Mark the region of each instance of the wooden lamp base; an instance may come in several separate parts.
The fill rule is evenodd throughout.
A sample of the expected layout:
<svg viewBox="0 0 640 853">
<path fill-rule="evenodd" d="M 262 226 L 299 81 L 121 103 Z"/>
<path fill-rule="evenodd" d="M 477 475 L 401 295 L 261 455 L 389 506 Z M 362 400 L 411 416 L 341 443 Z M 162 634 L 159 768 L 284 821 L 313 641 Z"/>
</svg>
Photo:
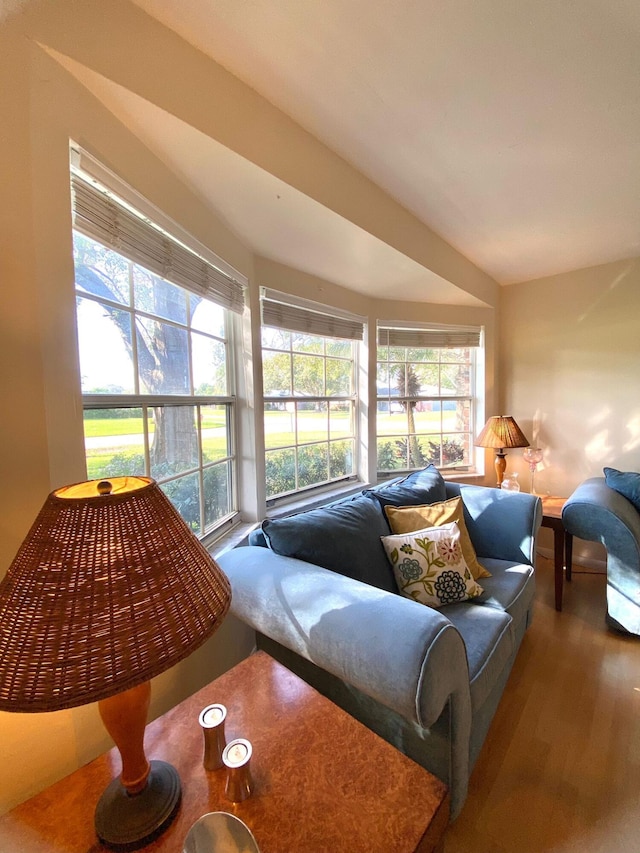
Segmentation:
<svg viewBox="0 0 640 853">
<path fill-rule="evenodd" d="M 104 792 L 98 803 L 95 814 L 95 828 L 99 839 L 106 845 L 119 849 L 133 850 L 144 845 L 161 833 L 174 817 L 181 798 L 181 786 L 178 774 L 173 766 L 163 761 L 148 761 L 144 752 L 144 735 L 150 699 L 150 681 L 99 702 L 99 711 L 105 727 L 115 742 L 122 758 L 122 772 L 120 778 L 112 781 Z"/>
<path fill-rule="evenodd" d="M 174 817 L 181 799 L 181 787 L 178 773 L 172 765 L 163 761 L 153 760 L 150 764 L 150 770 L 146 786 L 138 794 L 130 795 L 119 779 L 114 779 L 105 790 L 98 803 L 95 813 L 95 827 L 97 836 L 105 845 L 121 850 L 133 850 L 146 845 L 153 839 L 162 833 Z"/>
<path fill-rule="evenodd" d="M 497 487 L 500 488 L 503 480 L 506 469 L 506 455 L 503 448 L 496 452 L 495 463 L 494 461 L 497 479 Z"/>
</svg>

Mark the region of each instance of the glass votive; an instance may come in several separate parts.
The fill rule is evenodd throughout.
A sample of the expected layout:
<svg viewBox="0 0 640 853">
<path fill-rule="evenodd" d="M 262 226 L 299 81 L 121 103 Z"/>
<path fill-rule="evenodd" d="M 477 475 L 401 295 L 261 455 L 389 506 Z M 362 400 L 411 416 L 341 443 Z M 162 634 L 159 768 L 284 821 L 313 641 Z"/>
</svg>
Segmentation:
<svg viewBox="0 0 640 853">
<path fill-rule="evenodd" d="M 225 788 L 225 795 L 230 802 L 241 803 L 251 795 L 253 788 L 253 782 L 250 769 L 250 761 L 252 754 L 252 745 L 248 740 L 240 738 L 232 741 L 224 748 L 222 756 L 223 763 L 227 769 L 227 778 Z"/>
<path fill-rule="evenodd" d="M 520 485 L 518 481 L 518 472 L 514 472 L 504 476 L 500 489 L 514 493 L 520 492 Z"/>
<path fill-rule="evenodd" d="M 227 713 L 226 707 L 221 704 L 211 704 L 203 709 L 199 716 L 199 722 L 203 732 L 204 744 L 203 765 L 206 770 L 215 770 L 223 767 L 222 756 L 226 743 L 225 732 L 225 721 Z"/>
</svg>

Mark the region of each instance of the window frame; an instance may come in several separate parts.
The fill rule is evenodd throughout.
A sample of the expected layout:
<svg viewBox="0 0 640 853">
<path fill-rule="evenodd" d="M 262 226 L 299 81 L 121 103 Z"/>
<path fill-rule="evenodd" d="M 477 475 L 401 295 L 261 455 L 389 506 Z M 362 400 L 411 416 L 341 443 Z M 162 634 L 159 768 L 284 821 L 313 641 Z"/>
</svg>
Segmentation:
<svg viewBox="0 0 640 853">
<path fill-rule="evenodd" d="M 281 325 L 268 324 L 262 321 L 260 331 L 260 341 L 264 380 L 264 353 L 284 354 L 289 356 L 290 393 L 268 394 L 263 390 L 262 402 L 263 408 L 265 467 L 265 494 L 267 507 L 273 507 L 300 497 L 334 488 L 342 483 L 352 482 L 357 479 L 359 467 L 359 396 L 358 392 L 359 354 L 358 338 L 326 334 L 319 334 L 311 329 L 285 328 Z M 350 365 L 350 394 L 295 394 L 294 359 L 296 355 L 323 359 L 323 383 L 326 392 L 327 362 L 333 360 L 345 361 Z M 294 488 L 269 494 L 267 467 L 269 455 L 281 451 L 293 451 Z M 273 447 L 268 445 L 266 419 L 268 405 L 290 407 L 294 416 L 292 430 L 294 441 Z M 326 404 L 327 422 L 326 437 L 318 441 L 299 441 L 299 417 L 300 405 L 315 404 Z M 300 484 L 300 448 L 324 445 L 327 449 L 327 479 L 308 484 Z M 318 320 L 321 329 L 331 329 L 335 318 L 317 311 L 318 306 L 305 300 L 295 300 L 288 304 L 282 296 L 284 309 L 293 308 L 294 322 L 297 326 L 311 304 L 315 309 L 307 314 L 310 326 L 315 328 Z M 351 444 L 351 471 L 331 478 L 331 446 L 346 441 Z M 349 404 L 349 432 L 332 438 L 331 431 L 331 404 Z M 306 335 L 322 340 L 322 354 L 298 349 L 294 346 L 296 337 Z M 289 336 L 287 348 L 264 343 L 264 336 L 265 329 Z M 328 344 L 337 341 L 350 344 L 351 352 L 349 356 L 335 355 L 328 352 Z M 363 326 L 360 318 L 351 318 L 352 324 L 362 332 Z M 340 321 L 349 322 L 349 315 L 339 313 Z M 263 313 L 265 300 L 263 291 Z"/>
<path fill-rule="evenodd" d="M 83 411 L 94 411 L 100 409 L 136 410 L 141 408 L 143 423 L 152 415 L 144 411 L 157 407 L 191 407 L 197 410 L 199 420 L 200 408 L 206 406 L 229 406 L 225 421 L 225 427 L 227 435 L 227 446 L 231 452 L 211 462 L 204 462 L 202 456 L 202 441 L 200 428 L 198 428 L 198 464 L 174 474 L 163 477 L 153 475 L 150 462 L 150 444 L 146 429 L 143 433 L 145 468 L 144 476 L 153 476 L 161 487 L 185 477 L 197 474 L 199 481 L 199 513 L 201 521 L 201 532 L 197 534 L 200 539 L 205 541 L 211 538 L 216 538 L 226 529 L 232 525 L 239 514 L 237 502 L 237 476 L 234 471 L 237 460 L 235 433 L 235 397 L 213 398 L 200 396 L 109 395 L 104 395 L 83 395 Z M 204 525 L 205 511 L 204 472 L 217 466 L 230 463 L 232 467 L 227 469 L 227 486 L 231 510 L 208 527 Z M 105 473 L 104 478 L 110 477 Z"/>
<path fill-rule="evenodd" d="M 82 393 L 83 412 L 104 409 L 139 409 L 142 422 L 140 448 L 144 458 L 144 471 L 135 471 L 155 478 L 162 487 L 195 476 L 198 484 L 198 502 L 197 535 L 205 544 L 217 538 L 239 521 L 238 507 L 237 396 L 235 392 L 236 326 L 235 317 L 246 281 L 229 275 L 223 264 L 218 269 L 187 245 L 182 231 L 179 240 L 163 227 L 132 206 L 130 201 L 123 203 L 117 192 L 91 176 L 83 174 L 75 166 L 72 170 L 74 257 L 76 233 L 98 244 L 107 252 L 113 252 L 127 264 L 128 284 L 126 302 L 117 300 L 85 290 L 76 282 L 74 287 L 76 300 L 75 323 L 79 323 L 79 298 L 89 300 L 99 305 L 127 313 L 130 319 L 134 393 Z M 148 242 L 152 247 L 160 243 L 171 255 L 175 241 L 175 256 L 186 269 L 187 281 L 191 272 L 203 279 L 205 287 L 195 280 L 193 289 L 185 283 L 159 274 L 158 268 L 149 268 L 136 257 L 100 238 L 99 234 L 89 233 L 90 228 L 76 227 L 76 189 L 78 180 L 88 185 L 90 192 L 101 193 L 97 203 L 103 210 L 106 203 L 115 208 L 121 203 L 130 223 L 126 227 L 151 232 Z M 141 388 L 135 331 L 141 320 L 167 324 L 185 332 L 189 393 L 149 393 Z M 151 439 L 148 420 L 154 407 L 163 409 L 180 406 L 192 409 L 195 434 L 193 455 L 183 469 L 162 476 L 154 473 L 151 464 Z M 225 393 L 196 394 L 193 334 L 224 345 Z M 134 278 L 136 267 L 151 277 L 148 287 L 153 288 L 157 281 L 167 282 L 184 294 L 186 317 L 175 320 L 136 305 Z M 204 407 L 221 407 L 224 412 L 225 444 L 222 455 L 211 460 L 205 459 L 203 415 Z M 207 495 L 205 489 L 207 472 L 218 468 L 222 492 L 226 500 L 226 511 L 212 521 L 207 518 Z M 194 323 L 194 309 L 191 301 L 194 297 L 217 306 L 223 317 L 222 329 L 209 331 Z M 85 466 L 88 461 L 85 418 Z M 132 211 L 141 219 L 131 224 Z M 124 185 L 115 180 L 119 190 Z M 232 294 L 229 300 L 225 288 Z"/>
<path fill-rule="evenodd" d="M 473 444 L 476 420 L 482 407 L 482 401 L 479 395 L 479 362 L 484 350 L 484 335 L 481 327 L 437 326 L 403 323 L 397 325 L 379 322 L 377 339 L 375 384 L 376 392 L 376 471 L 379 480 L 405 474 L 419 469 L 424 462 L 410 468 L 410 442 L 412 438 L 429 437 L 439 438 L 440 458 L 432 463 L 444 473 L 455 475 L 474 475 L 479 473 Z M 464 362 L 469 368 L 469 394 L 458 394 L 428 393 L 410 394 L 391 394 L 391 373 L 394 365 L 404 365 L 406 382 L 407 365 L 424 364 L 438 365 L 439 375 L 441 367 L 449 362 L 442 359 L 442 351 L 469 350 L 469 360 Z M 453 432 L 444 428 L 442 415 L 446 403 L 467 404 L 466 428 L 457 432 L 465 437 L 463 444 L 468 446 L 469 464 L 447 464 L 443 459 L 444 442 Z M 434 404 L 438 404 L 440 413 L 440 430 L 427 432 L 418 429 L 410 433 L 409 405 L 414 404 Z M 395 402 L 404 407 L 402 411 L 406 419 L 406 432 L 385 433 L 380 430 L 381 403 L 390 406 Z M 393 468 L 381 468 L 380 463 L 380 442 L 406 441 L 406 452 L 405 465 Z M 436 350 L 439 356 L 437 361 L 410 357 L 409 350 Z M 386 369 L 388 379 L 386 395 L 379 393 L 381 367 Z M 402 346 L 388 342 L 393 332 L 397 332 L 398 338 L 412 342 Z M 404 349 L 404 361 L 390 357 L 391 350 Z M 428 341 L 450 341 L 447 346 L 435 346 Z M 386 350 L 386 358 L 380 358 L 382 348 Z M 388 333 L 386 342 L 381 342 L 384 333 Z M 477 339 L 477 344 L 463 345 Z"/>
</svg>

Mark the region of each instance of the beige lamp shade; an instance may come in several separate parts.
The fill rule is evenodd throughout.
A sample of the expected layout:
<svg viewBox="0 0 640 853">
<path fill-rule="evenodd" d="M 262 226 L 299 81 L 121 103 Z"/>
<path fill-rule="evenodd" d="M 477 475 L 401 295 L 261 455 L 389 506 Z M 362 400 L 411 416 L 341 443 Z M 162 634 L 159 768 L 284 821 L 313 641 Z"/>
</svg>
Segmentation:
<svg viewBox="0 0 640 853">
<path fill-rule="evenodd" d="M 476 446 L 496 449 L 495 466 L 498 487 L 502 482 L 506 468 L 505 448 L 528 447 L 529 442 L 512 416 L 501 415 L 490 417 L 475 441 Z"/>
<path fill-rule="evenodd" d="M 0 710 L 26 712 L 58 710 L 100 700 L 143 683 L 187 657 L 215 631 L 229 609 L 231 594 L 229 580 L 190 530 L 155 481 L 141 477 L 117 477 L 107 481 L 91 481 L 58 489 L 49 495 L 0 586 Z"/>
<path fill-rule="evenodd" d="M 490 417 L 475 441 L 476 446 L 499 449 L 521 447 L 525 447 L 529 445 L 528 439 L 526 438 L 513 417 L 501 415 Z"/>
</svg>

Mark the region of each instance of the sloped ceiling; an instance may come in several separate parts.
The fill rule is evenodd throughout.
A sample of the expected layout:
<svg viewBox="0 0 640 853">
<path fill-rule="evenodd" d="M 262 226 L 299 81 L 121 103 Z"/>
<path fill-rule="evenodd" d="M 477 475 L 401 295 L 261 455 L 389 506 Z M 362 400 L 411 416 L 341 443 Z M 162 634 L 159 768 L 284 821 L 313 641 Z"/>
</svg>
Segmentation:
<svg viewBox="0 0 640 853">
<path fill-rule="evenodd" d="M 365 174 L 499 283 L 510 283 L 639 255 L 640 249 L 640 4 L 633 0 L 538 0 L 534 4 L 501 0 L 250 0 L 133 0 L 139 6 L 237 76 Z"/>
<path fill-rule="evenodd" d="M 484 303 L 367 232 L 173 115 L 70 58 L 49 49 L 50 54 L 95 96 L 206 203 L 220 215 L 235 234 L 258 255 L 369 296 L 456 305 L 480 306 Z"/>
<path fill-rule="evenodd" d="M 55 3 L 15 0 L 3 14 L 8 25 L 40 44 L 205 202 L 258 255 L 352 289 L 383 298 L 462 305 L 496 305 L 500 285 L 640 256 L 640 5 L 634 0 L 540 0 L 532 5 L 503 0 L 248 0 L 59 0 Z"/>
</svg>

